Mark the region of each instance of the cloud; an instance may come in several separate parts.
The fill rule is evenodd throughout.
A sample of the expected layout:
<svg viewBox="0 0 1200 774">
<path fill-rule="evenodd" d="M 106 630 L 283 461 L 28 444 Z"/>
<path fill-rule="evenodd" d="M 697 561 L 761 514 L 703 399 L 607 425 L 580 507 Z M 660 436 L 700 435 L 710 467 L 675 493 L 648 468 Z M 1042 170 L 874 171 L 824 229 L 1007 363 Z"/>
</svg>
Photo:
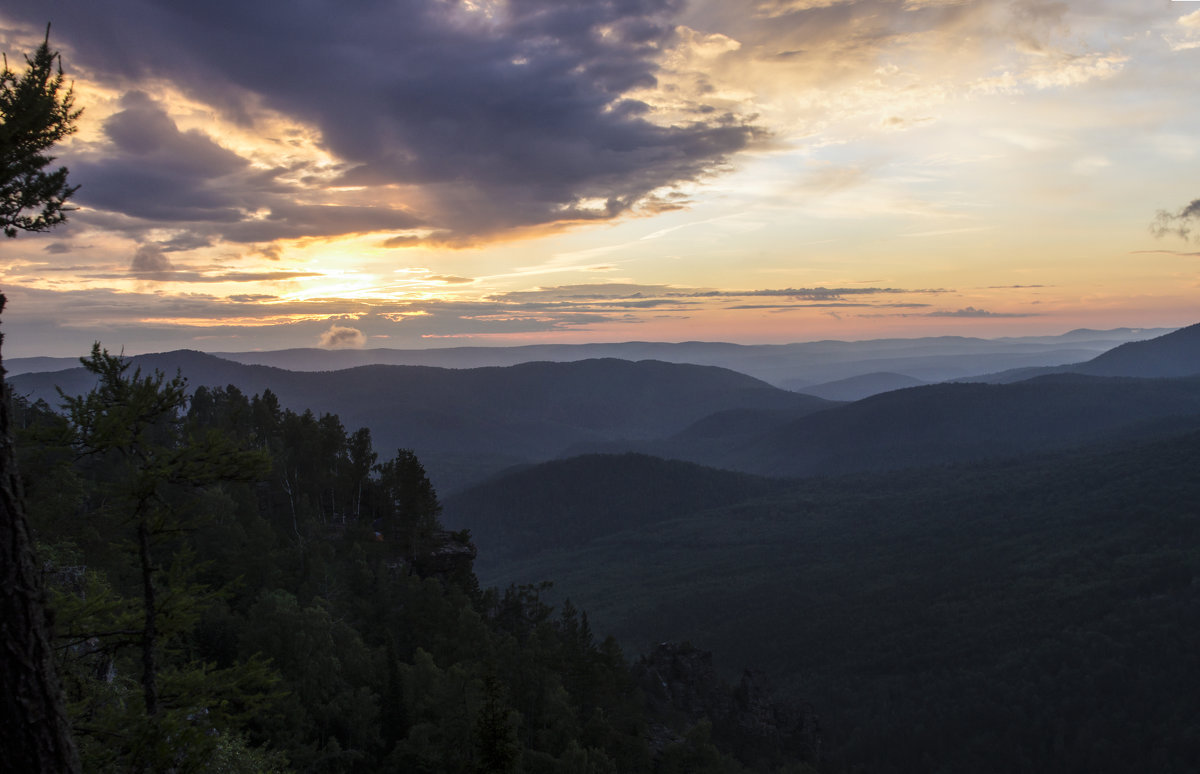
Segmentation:
<svg viewBox="0 0 1200 774">
<path fill-rule="evenodd" d="M 367 299 L 319 298 L 292 300 L 264 293 L 237 293 L 224 298 L 205 293 L 120 292 L 113 290 L 50 291 L 12 286 L 14 300 L 20 295 L 23 317 L 56 327 L 67 325 L 99 330 L 144 325 L 175 329 L 262 326 L 303 322 L 324 324 L 310 335 L 343 347 L 357 341 L 354 330 L 367 337 L 390 332 L 397 323 L 404 335 L 529 333 L 577 329 L 601 323 L 634 323 L 647 321 L 649 313 L 697 313 L 707 309 L 770 309 L 855 307 L 908 308 L 927 306 L 902 296 L 916 291 L 882 288 L 719 290 L 625 283 L 566 286 L 500 294 L 480 299 Z M 170 282 L 195 272 L 176 269 L 162 273 Z M 68 306 L 75 312 L 69 322 L 63 322 L 61 307 Z M 735 303 L 757 298 L 772 299 L 765 303 Z M 147 268 L 158 266 L 151 250 Z M 345 320 L 355 320 L 353 328 L 346 325 Z"/>
<path fill-rule="evenodd" d="M 104 132 L 118 152 L 136 155 L 157 168 L 170 172 L 181 172 L 202 178 L 216 178 L 244 169 L 249 162 L 236 154 L 222 147 L 205 134 L 197 130 L 180 131 L 176 125 L 156 102 L 143 92 L 135 90 L 126 93 L 120 100 L 122 110 L 109 116 L 103 123 Z"/>
<path fill-rule="evenodd" d="M 804 11 L 827 8 L 840 4 L 853 2 L 853 0 L 760 0 L 755 6 L 755 15 L 772 19 Z"/>
<path fill-rule="evenodd" d="M 257 249 L 255 252 L 269 260 L 277 261 L 282 257 L 283 251 L 281 246 L 273 244 L 268 244 Z"/>
<path fill-rule="evenodd" d="M 1179 33 L 1168 33 L 1164 37 L 1172 51 L 1185 51 L 1200 47 L 1200 10 L 1181 16 L 1177 21 L 1177 26 L 1181 28 Z"/>
<path fill-rule="evenodd" d="M 108 144 L 86 153 L 71 165 L 73 179 L 80 182 L 79 202 L 92 209 L 76 215 L 81 222 L 140 238 L 154 228 L 178 228 L 170 246 L 183 251 L 208 245 L 217 239 L 241 243 L 268 243 L 276 239 L 326 237 L 385 229 L 409 228 L 420 221 L 408 211 L 394 206 L 308 201 L 314 193 L 294 182 L 283 182 L 279 177 L 290 170 L 253 168 L 249 160 L 225 148 L 200 130 L 180 130 L 163 105 L 139 91 L 128 92 L 120 99 L 121 110 L 104 120 L 103 129 Z M 278 259 L 281 248 L 268 244 L 257 249 L 265 258 Z"/>
<path fill-rule="evenodd" d="M 861 302 L 831 301 L 829 302 L 801 303 L 784 305 L 780 304 L 753 304 L 735 305 L 727 308 L 734 310 L 768 310 L 781 311 L 818 308 L 862 308 L 866 307 L 879 309 L 884 308 L 924 308 L 931 305 L 926 303 L 880 303 L 876 304 Z"/>
<path fill-rule="evenodd" d="M 936 311 L 928 313 L 924 316 L 935 317 L 968 318 L 1013 318 L 1038 316 L 1032 313 L 1007 313 L 993 312 L 968 306 L 968 307 L 952 311 Z"/>
<path fill-rule="evenodd" d="M 366 337 L 361 330 L 345 326 L 333 325 L 321 335 L 318 346 L 328 348 L 346 349 L 344 348 L 359 349 L 365 346 Z"/>
<path fill-rule="evenodd" d="M 135 252 L 130 267 L 130 272 L 138 277 L 158 279 L 171 272 L 173 267 L 170 261 L 159 246 L 152 244 L 139 245 Z"/>
<path fill-rule="evenodd" d="M 266 282 L 322 276 L 320 272 L 290 271 L 270 271 L 248 272 L 199 270 L 177 267 L 169 260 L 160 244 L 149 243 L 138 246 L 131 261 L 129 273 L 138 279 L 187 283 Z M 89 279 L 119 279 L 122 275 L 107 273 L 82 273 L 82 277 Z"/>
<path fill-rule="evenodd" d="M 1200 199 L 1196 199 L 1185 206 L 1174 212 L 1159 210 L 1150 226 L 1151 233 L 1156 237 L 1161 238 L 1170 234 L 1186 240 L 1191 238 L 1192 230 L 1200 219 Z"/>
<path fill-rule="evenodd" d="M 1129 60 L 1129 56 L 1113 53 L 1093 53 L 1077 54 L 1061 52 L 1053 57 L 1043 60 L 1038 60 L 1024 73 L 1024 77 L 1034 86 L 1039 89 L 1046 89 L 1075 86 L 1096 79 L 1105 79 L 1113 77 L 1120 73 Z"/>
<path fill-rule="evenodd" d="M 1191 251 L 1161 250 L 1141 250 L 1129 251 L 1133 254 L 1159 254 L 1172 255 L 1186 257 L 1200 257 L 1200 252 Z"/>
<path fill-rule="evenodd" d="M 389 195 L 360 209 L 322 209 L 312 200 L 284 207 L 288 187 L 280 170 L 263 170 L 198 130 L 182 131 L 148 95 L 131 91 L 103 127 L 112 152 L 71 165 L 87 205 L 157 222 L 169 222 L 239 242 L 430 226 L 444 243 L 468 242 L 516 228 L 609 219 L 672 202 L 664 191 L 708 176 L 763 135 L 760 129 L 724 109 L 697 113 L 688 121 L 667 120 L 629 92 L 655 87 L 660 54 L 674 42 L 678 0 L 566 3 L 554 0 L 485 4 L 408 0 L 362 6 L 349 15 L 337 1 L 146 5 L 138 0 L 116 0 L 101 7 L 85 0 L 66 0 L 55 7 L 71 24 L 55 25 L 55 36 L 71 53 L 71 62 L 104 86 L 148 82 L 166 84 L 233 123 L 248 128 L 270 111 L 316 131 L 321 146 L 345 167 L 324 193 L 332 198 L 342 186 L 363 186 Z M 41 10 L 15 8 L 10 14 L 29 24 L 44 24 Z"/>
<path fill-rule="evenodd" d="M 397 235 L 384 240 L 382 246 L 388 248 L 394 248 L 411 247 L 420 245 L 424 242 L 423 238 L 412 235 Z"/>
<path fill-rule="evenodd" d="M 513 302 L 527 302 L 531 301 L 588 303 L 597 301 L 636 300 L 656 297 L 668 299 L 704 299 L 760 297 L 784 297 L 802 301 L 838 301 L 848 296 L 920 294 L 937 294 L 950 292 L 944 289 L 909 289 L 865 287 L 755 289 L 751 290 L 724 290 L 624 283 L 605 284 L 579 284 L 505 293 L 493 298 Z"/>
<path fill-rule="evenodd" d="M 206 135 L 196 130 L 181 132 L 161 107 L 142 91 L 130 91 L 120 99 L 121 110 L 107 118 L 102 127 L 109 144 L 102 152 L 85 156 L 71 165 L 72 177 L 81 184 L 76 200 L 89 207 L 120 213 L 145 220 L 211 223 L 234 222 L 243 216 L 232 188 L 215 184 L 248 167 L 249 161 L 220 146 Z"/>
</svg>

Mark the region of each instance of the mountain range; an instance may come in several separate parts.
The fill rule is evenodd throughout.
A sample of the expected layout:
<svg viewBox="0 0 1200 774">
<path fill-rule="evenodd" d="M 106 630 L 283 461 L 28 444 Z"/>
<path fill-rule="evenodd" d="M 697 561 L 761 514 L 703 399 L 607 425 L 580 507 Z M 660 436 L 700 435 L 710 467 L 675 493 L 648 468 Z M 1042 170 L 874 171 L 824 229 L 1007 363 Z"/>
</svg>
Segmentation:
<svg viewBox="0 0 1200 774">
<path fill-rule="evenodd" d="M 240 363 L 189 350 L 131 358 L 133 368 L 183 373 L 193 386 L 235 386 L 250 395 L 271 388 L 286 408 L 338 414 L 349 428 L 370 427 L 378 449 L 412 448 L 420 455 L 441 491 L 458 490 L 509 467 L 584 453 L 636 452 L 761 475 L 792 476 L 883 469 L 1003 456 L 1187 424 L 1200 410 L 1200 378 L 1148 379 L 1136 377 L 1200 372 L 1200 324 L 1145 341 L 1124 343 L 1084 363 L 1020 382 L 934 384 L 881 393 L 845 405 L 780 389 L 748 375 L 713 366 L 606 358 L 459 369 L 418 366 L 370 365 L 335 371 L 302 372 Z M 88 390 L 95 378 L 81 367 L 57 372 L 21 374 L 11 380 L 17 392 L 56 403 L 58 387 L 73 395 Z"/>
<path fill-rule="evenodd" d="M 192 387 L 233 385 L 249 395 L 271 389 L 285 408 L 337 414 L 348 428 L 370 427 L 377 449 L 411 448 L 419 454 L 440 490 L 449 491 L 512 465 L 551 459 L 582 443 L 635 442 L 675 434 L 704 417 L 730 409 L 785 410 L 793 417 L 833 405 L 816 397 L 780 390 L 744 374 L 709 366 L 609 359 L 557 363 L 535 362 L 500 368 L 455 369 L 377 365 L 322 372 L 296 372 L 264 366 L 242 364 L 187 350 L 131 358 L 131 367 L 186 375 Z M 56 405 L 59 388 L 70 395 L 85 392 L 96 382 L 93 375 L 81 367 L 57 372 L 17 375 L 10 380 L 16 392 Z"/>
<path fill-rule="evenodd" d="M 829 383 L 876 373 L 893 373 L 921 382 L 938 382 L 1023 367 L 1055 366 L 1087 360 L 1120 344 L 1160 336 L 1172 329 L 1120 328 L 1102 331 L 1082 329 L 1060 335 L 985 339 L 953 336 L 855 341 L 822 341 L 776 345 L 744 345 L 710 342 L 639 342 L 503 347 L 460 347 L 414 350 L 386 349 L 293 349 L 276 351 L 212 353 L 223 359 L 250 365 L 265 365 L 295 371 L 339 370 L 366 365 L 417 365 L 450 368 L 502 367 L 537 361 L 564 362 L 592 359 L 654 360 L 721 367 L 745 373 L 784 389 L 823 390 L 811 393 L 839 401 L 866 397 L 861 383 L 844 393 Z M 7 358 L 4 365 L 11 375 L 71 368 L 79 364 L 75 358 Z M 901 386 L 893 382 L 882 383 L 876 392 Z"/>
<path fill-rule="evenodd" d="M 970 380 L 997 383 L 1008 383 L 1051 374 L 1073 373 L 1097 376 L 1135 376 L 1144 378 L 1189 376 L 1200 374 L 1200 324 L 1195 324 L 1145 341 L 1127 342 L 1086 361 L 1052 367 L 1024 367 L 980 376 Z"/>
</svg>

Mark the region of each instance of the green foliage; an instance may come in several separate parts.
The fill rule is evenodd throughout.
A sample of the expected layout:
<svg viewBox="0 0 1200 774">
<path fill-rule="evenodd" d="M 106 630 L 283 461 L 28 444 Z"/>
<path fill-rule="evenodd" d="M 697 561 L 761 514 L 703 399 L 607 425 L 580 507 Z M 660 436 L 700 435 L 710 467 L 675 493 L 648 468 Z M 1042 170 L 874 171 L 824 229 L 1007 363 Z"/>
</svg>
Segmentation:
<svg viewBox="0 0 1200 774">
<path fill-rule="evenodd" d="M 265 472 L 267 461 L 260 453 L 242 450 L 215 429 L 193 434 L 185 423 L 186 385 L 182 378 L 128 372 L 128 363 L 97 346 L 83 364 L 99 377 L 96 388 L 84 396 L 64 397 L 65 423 L 43 420 L 32 424 L 30 438 L 51 427 L 59 438 L 41 454 L 61 469 L 67 465 L 53 450 L 64 447 L 74 450 L 73 479 L 81 494 L 75 519 L 85 527 L 77 530 L 59 513 L 56 525 L 65 541 L 49 555 L 74 558 L 71 566 L 57 566 L 55 595 L 62 644 L 59 669 L 68 688 L 85 766 L 95 770 L 202 770 L 215 749 L 219 729 L 236 727 L 272 688 L 274 677 L 255 658 L 219 669 L 195 657 L 191 636 L 205 611 L 220 598 L 219 590 L 197 579 L 206 569 L 188 537 L 216 517 L 208 508 L 222 499 L 204 497 L 222 482 L 245 481 Z"/>
<path fill-rule="evenodd" d="M 689 730 L 685 739 L 669 746 L 664 752 L 656 774 L 737 774 L 745 769 L 723 756 L 711 741 L 712 727 L 710 722 L 702 721 Z"/>
<path fill-rule="evenodd" d="M 515 768 L 520 750 L 516 738 L 515 712 L 504 703 L 503 689 L 495 675 L 488 674 L 483 677 L 482 702 L 476 717 L 475 739 L 478 755 L 476 770 L 479 774 L 510 774 Z"/>
<path fill-rule="evenodd" d="M 789 488 L 791 483 L 637 454 L 592 454 L 530 466 L 493 479 L 448 498 L 445 517 L 448 522 L 468 526 L 484 553 L 485 562 L 493 564 L 552 548 L 572 548 L 595 538 L 656 521 L 664 521 L 697 511 L 732 504 Z"/>
<path fill-rule="evenodd" d="M 0 75 L 0 223 L 7 237 L 16 237 L 19 231 L 44 232 L 65 220 L 68 200 L 77 188 L 67 184 L 68 169 L 64 167 L 47 171 L 55 158 L 45 154 L 54 144 L 75 131 L 75 123 L 82 111 L 73 109 L 73 91 L 66 86 L 58 54 L 50 49 L 47 36 L 32 57 L 26 56 L 26 70 L 19 74 L 11 69 L 6 56 Z"/>
<path fill-rule="evenodd" d="M 1200 659 L 1195 648 L 1199 568 L 1200 434 L 1188 433 L 1151 442 L 1124 443 L 983 465 L 942 467 L 895 474 L 807 480 L 783 494 L 641 527 L 493 570 L 493 581 L 553 577 L 623 642 L 640 643 L 662 631 L 709 646 L 727 664 L 753 664 L 781 678 L 784 687 L 814 705 L 822 721 L 827 753 L 855 771 L 1190 771 L 1200 756 L 1195 695 L 1179 687 L 1200 682 Z"/>
<path fill-rule="evenodd" d="M 142 374 L 98 347 L 86 361 L 100 377 L 95 391 L 65 399 L 66 416 L 18 401 L 23 428 L 20 453 L 30 461 L 33 516 L 46 551 L 59 627 L 60 659 L 88 769 L 97 771 L 510 772 L 652 772 L 656 762 L 646 743 L 647 710 L 629 666 L 613 638 L 597 641 L 586 614 L 569 603 L 557 611 L 544 600 L 549 584 L 481 591 L 473 574 L 467 534 L 442 530 L 440 504 L 420 461 L 407 449 L 379 462 L 366 429 L 348 433 L 336 416 L 284 410 L 271 392 L 249 397 L 235 388 L 198 388 L 189 395 L 182 379 Z M 146 646 L 153 656 L 154 712 L 148 704 Z"/>
</svg>

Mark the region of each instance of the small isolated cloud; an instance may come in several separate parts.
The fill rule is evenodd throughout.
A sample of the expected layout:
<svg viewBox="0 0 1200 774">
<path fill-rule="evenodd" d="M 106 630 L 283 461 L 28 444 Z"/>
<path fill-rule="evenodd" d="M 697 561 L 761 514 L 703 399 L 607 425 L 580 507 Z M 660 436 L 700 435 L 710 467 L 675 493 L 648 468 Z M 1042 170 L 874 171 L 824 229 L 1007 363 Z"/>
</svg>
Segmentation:
<svg viewBox="0 0 1200 774">
<path fill-rule="evenodd" d="M 1191 238 L 1192 230 L 1200 219 L 1200 199 L 1196 199 L 1176 212 L 1171 212 L 1164 210 L 1159 210 L 1150 226 L 1150 230 L 1153 235 L 1159 238 L 1169 235 L 1174 235 L 1186 240 Z"/>
<path fill-rule="evenodd" d="M 474 282 L 474 279 L 451 275 L 435 275 L 428 277 L 428 280 L 442 282 L 448 284 L 469 284 Z"/>
<path fill-rule="evenodd" d="M 324 348 L 345 349 L 359 349 L 364 347 L 366 342 L 366 335 L 360 330 L 352 327 L 333 325 L 329 329 L 320 335 L 319 346 Z"/>
<path fill-rule="evenodd" d="M 53 242 L 43 247 L 44 251 L 53 254 L 65 254 L 71 252 L 72 250 L 71 246 L 67 243 L 63 242 Z"/>
<path fill-rule="evenodd" d="M 130 268 L 130 273 L 143 278 L 157 278 L 172 271 L 173 267 L 170 261 L 159 246 L 154 244 L 145 244 L 138 247 L 133 257 Z"/>
</svg>

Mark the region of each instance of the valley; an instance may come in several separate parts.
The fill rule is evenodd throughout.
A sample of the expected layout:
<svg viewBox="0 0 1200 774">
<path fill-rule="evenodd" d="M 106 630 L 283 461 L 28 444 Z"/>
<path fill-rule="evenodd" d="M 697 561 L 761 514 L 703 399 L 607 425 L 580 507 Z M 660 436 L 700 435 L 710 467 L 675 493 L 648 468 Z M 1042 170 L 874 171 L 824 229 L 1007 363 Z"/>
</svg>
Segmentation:
<svg viewBox="0 0 1200 774">
<path fill-rule="evenodd" d="M 133 358 L 131 367 L 184 374 L 191 389 L 237 402 L 262 397 L 313 428 L 333 420 L 367 428 L 376 452 L 412 449 L 440 498 L 437 521 L 451 534 L 470 535 L 473 571 L 484 588 L 538 589 L 538 603 L 587 612 L 592 629 L 614 634 L 623 652 L 635 654 L 666 638 L 712 651 L 722 675 L 732 685 L 742 665 L 769 674 L 776 694 L 814 709 L 823 730 L 822 770 L 871 772 L 1069 770 L 1116 772 L 1148 765 L 1158 772 L 1184 772 L 1200 752 L 1191 729 L 1196 703 L 1176 688 L 1200 680 L 1200 662 L 1191 646 L 1200 609 L 1200 493 L 1194 472 L 1200 464 L 1200 326 L 1192 326 L 1025 379 L 1000 378 L 908 386 L 845 402 L 784 390 L 743 373 L 711 365 L 605 358 L 465 368 L 368 364 L 338 371 L 289 371 L 186 351 Z M 30 403 L 91 388 L 96 375 L 76 369 L 15 375 L 13 389 Z M 307 518 L 363 526 L 362 505 L 350 520 L 333 489 Z"/>
</svg>

